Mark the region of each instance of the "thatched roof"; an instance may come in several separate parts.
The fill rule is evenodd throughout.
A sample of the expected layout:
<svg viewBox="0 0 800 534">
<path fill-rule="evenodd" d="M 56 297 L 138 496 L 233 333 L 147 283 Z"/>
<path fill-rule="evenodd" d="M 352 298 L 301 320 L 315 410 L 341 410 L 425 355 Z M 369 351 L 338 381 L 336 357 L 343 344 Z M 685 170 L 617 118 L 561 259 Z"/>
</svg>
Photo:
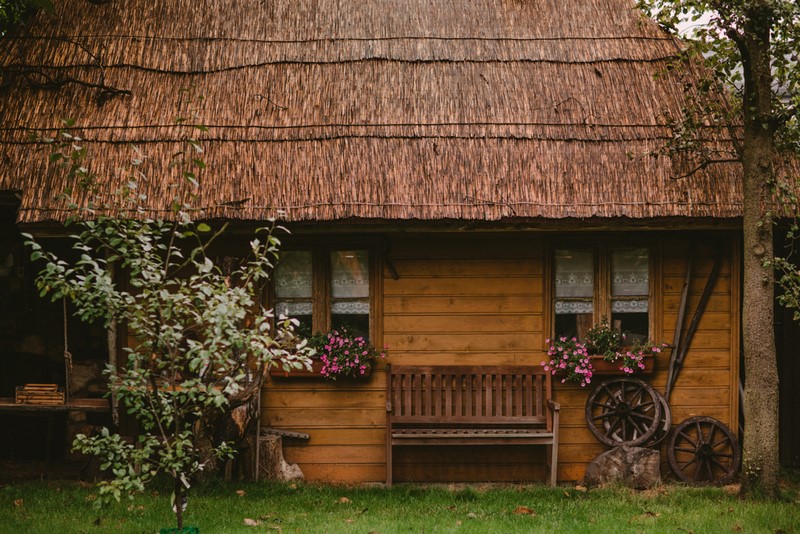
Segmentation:
<svg viewBox="0 0 800 534">
<path fill-rule="evenodd" d="M 172 194 L 167 186 L 171 156 L 181 150 L 182 128 L 173 125 L 184 88 L 206 97 L 199 114 L 208 128 L 202 193 L 196 203 L 211 217 L 263 219 L 283 210 L 288 221 L 355 219 L 488 220 L 579 217 L 738 217 L 742 207 L 737 165 L 714 165 L 681 180 L 690 165 L 644 155 L 659 149 L 670 134 L 663 116 L 679 114 L 686 96 L 680 78 L 672 74 L 654 78 L 676 54 L 678 44 L 633 8 L 632 0 L 138 0 L 92 5 L 83 0 L 62 0 L 55 15 L 41 13 L 20 35 L 0 41 L 0 189 L 22 190 L 21 222 L 63 220 L 66 213 L 55 196 L 63 190 L 63 179 L 29 137 L 57 126 L 59 117 L 74 118 L 89 151 L 92 169 L 100 178 L 100 192 L 116 190 L 133 153 L 130 144 L 139 145 L 146 156 L 150 208 L 161 211 Z"/>
</svg>

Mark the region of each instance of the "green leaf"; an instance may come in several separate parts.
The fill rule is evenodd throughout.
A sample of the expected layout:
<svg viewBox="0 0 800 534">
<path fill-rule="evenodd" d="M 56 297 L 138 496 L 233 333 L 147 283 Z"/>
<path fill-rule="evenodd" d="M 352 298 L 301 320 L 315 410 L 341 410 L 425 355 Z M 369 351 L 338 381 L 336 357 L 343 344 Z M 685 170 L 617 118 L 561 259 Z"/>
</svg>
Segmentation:
<svg viewBox="0 0 800 534">
<path fill-rule="evenodd" d="M 199 223 L 197 226 L 197 230 L 202 233 L 206 233 L 211 231 L 211 227 L 208 224 L 204 223 Z"/>
</svg>

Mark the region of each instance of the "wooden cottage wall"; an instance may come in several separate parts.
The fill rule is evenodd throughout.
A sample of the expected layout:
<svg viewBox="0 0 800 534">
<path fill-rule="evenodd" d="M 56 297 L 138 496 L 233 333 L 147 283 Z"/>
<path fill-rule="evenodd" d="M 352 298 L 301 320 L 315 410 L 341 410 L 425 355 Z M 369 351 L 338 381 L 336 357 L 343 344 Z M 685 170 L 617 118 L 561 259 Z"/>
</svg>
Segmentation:
<svg viewBox="0 0 800 534">
<path fill-rule="evenodd" d="M 547 247 L 549 237 L 538 234 L 412 234 L 392 238 L 390 259 L 400 277 L 397 281 L 384 269 L 382 310 L 383 340 L 388 346 L 392 364 L 540 364 L 549 322 Z M 328 383 L 316 380 L 274 379 L 263 391 L 263 419 L 274 427 L 310 433 L 309 442 L 285 441 L 286 460 L 299 463 L 308 480 L 355 481 L 380 481 L 385 477 L 384 374 L 378 371 L 369 381 Z M 715 241 L 724 245 L 725 262 L 671 399 L 675 423 L 694 415 L 712 415 L 729 424 L 737 420 L 738 314 L 736 291 L 739 282 L 731 268 L 731 249 L 726 236 L 715 235 Z M 394 467 L 395 480 L 416 481 L 544 480 L 544 452 L 542 447 L 507 446 L 503 447 L 396 447 Z M 605 449 L 586 429 L 584 406 L 589 391 L 576 386 L 557 383 L 553 389 L 563 408 L 558 480 L 568 481 L 582 478 L 587 463 Z M 655 336 L 671 343 L 690 244 L 686 238 L 666 236 L 653 240 L 663 259 L 656 262 L 654 305 L 660 318 Z M 712 249 L 698 244 L 688 306 L 688 325 L 713 263 Z M 660 391 L 665 388 L 667 360 L 662 358 L 651 381 Z"/>
</svg>

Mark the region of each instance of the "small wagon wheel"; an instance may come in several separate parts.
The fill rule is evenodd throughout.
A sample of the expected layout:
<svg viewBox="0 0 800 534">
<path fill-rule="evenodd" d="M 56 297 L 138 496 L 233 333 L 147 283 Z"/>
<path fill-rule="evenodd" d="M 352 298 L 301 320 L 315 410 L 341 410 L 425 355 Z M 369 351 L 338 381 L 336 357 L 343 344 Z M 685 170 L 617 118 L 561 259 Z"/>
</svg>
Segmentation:
<svg viewBox="0 0 800 534">
<path fill-rule="evenodd" d="M 650 440 L 662 425 L 662 405 L 654 389 L 641 380 L 630 378 L 619 378 L 605 381 L 595 388 L 587 400 L 586 407 L 586 421 L 591 432 L 600 441 L 609 446 L 638 446 Z"/>
<path fill-rule="evenodd" d="M 672 470 L 679 479 L 690 484 L 714 484 L 721 485 L 732 481 L 739 469 L 741 458 L 741 451 L 737 440 L 728 427 L 720 421 L 710 417 L 693 417 L 682 422 L 674 431 L 667 450 L 669 462 Z"/>
</svg>

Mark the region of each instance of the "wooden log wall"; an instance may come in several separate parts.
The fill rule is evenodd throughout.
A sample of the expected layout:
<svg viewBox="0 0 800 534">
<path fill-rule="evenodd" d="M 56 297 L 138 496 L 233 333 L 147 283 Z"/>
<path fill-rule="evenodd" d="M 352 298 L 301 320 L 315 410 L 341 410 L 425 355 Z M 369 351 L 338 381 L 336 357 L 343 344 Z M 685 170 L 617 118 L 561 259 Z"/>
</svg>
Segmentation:
<svg viewBox="0 0 800 534">
<path fill-rule="evenodd" d="M 463 234 L 417 234 L 393 237 L 390 258 L 400 277 L 395 281 L 384 268 L 382 310 L 383 340 L 389 347 L 390 362 L 401 364 L 538 364 L 543 360 L 550 321 L 546 258 L 549 244 L 560 245 L 560 238 L 541 234 Z M 385 475 L 385 376 L 380 370 L 364 383 L 274 379 L 265 388 L 262 402 L 264 422 L 276 427 L 310 433 L 309 442 L 284 441 L 286 461 L 299 463 L 308 480 L 350 482 L 383 480 Z M 739 329 L 738 269 L 732 269 L 731 257 L 739 257 L 726 233 L 704 236 L 723 246 L 725 258 L 720 276 L 671 397 L 675 424 L 693 415 L 712 415 L 736 429 Z M 544 449 L 538 446 L 464 447 L 396 447 L 394 473 L 397 481 L 543 481 L 545 477 Z M 672 342 L 691 238 L 698 239 L 696 234 L 647 235 L 648 242 L 657 243 L 654 281 L 659 296 L 652 301 L 659 314 L 653 338 Z M 589 433 L 583 413 L 588 389 L 556 383 L 555 397 L 562 405 L 558 479 L 562 481 L 580 480 L 588 463 L 606 448 Z M 711 248 L 697 243 L 685 324 L 689 323 L 715 257 Z M 666 357 L 659 359 L 651 382 L 663 393 L 668 362 Z"/>
</svg>

